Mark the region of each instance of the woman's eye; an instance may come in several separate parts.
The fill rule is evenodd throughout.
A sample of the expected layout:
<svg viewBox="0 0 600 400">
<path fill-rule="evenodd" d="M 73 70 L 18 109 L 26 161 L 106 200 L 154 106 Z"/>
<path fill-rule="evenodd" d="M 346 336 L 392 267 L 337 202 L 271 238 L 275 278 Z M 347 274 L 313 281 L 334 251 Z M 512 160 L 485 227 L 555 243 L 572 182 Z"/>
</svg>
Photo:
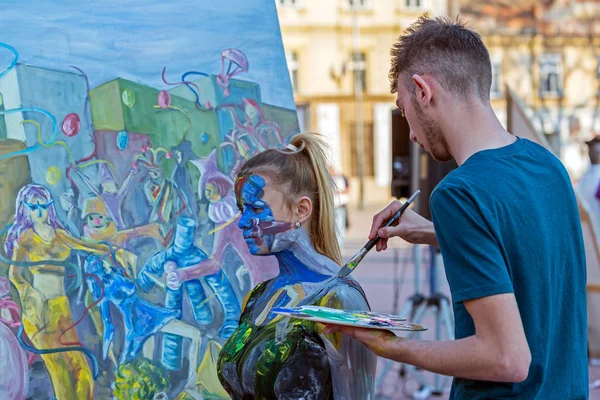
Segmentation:
<svg viewBox="0 0 600 400">
<path fill-rule="evenodd" d="M 262 213 L 264 210 L 263 208 L 257 207 L 253 207 L 253 211 L 258 214 Z"/>
</svg>

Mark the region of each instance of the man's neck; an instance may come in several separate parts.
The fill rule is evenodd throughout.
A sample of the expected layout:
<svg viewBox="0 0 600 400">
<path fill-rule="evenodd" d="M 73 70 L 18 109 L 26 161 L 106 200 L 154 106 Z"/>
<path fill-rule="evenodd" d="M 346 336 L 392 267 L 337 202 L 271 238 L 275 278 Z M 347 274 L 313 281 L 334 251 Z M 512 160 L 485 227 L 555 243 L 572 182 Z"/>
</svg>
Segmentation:
<svg viewBox="0 0 600 400">
<path fill-rule="evenodd" d="M 482 105 L 475 105 L 471 107 L 462 109 L 454 113 L 451 123 L 445 127 L 446 137 L 450 152 L 456 162 L 460 166 L 469 158 L 478 152 L 485 150 L 499 148 L 509 145 L 515 142 L 516 138 L 505 130 L 491 108 L 487 108 Z"/>
</svg>

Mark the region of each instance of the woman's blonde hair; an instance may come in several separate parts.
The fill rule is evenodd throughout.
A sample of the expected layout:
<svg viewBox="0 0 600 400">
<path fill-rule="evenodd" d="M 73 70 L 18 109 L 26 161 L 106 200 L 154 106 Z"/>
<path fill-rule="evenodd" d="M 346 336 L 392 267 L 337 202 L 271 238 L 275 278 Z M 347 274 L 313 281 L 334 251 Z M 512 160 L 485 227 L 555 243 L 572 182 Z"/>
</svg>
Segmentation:
<svg viewBox="0 0 600 400">
<path fill-rule="evenodd" d="M 340 265 L 342 264 L 342 258 L 335 227 L 334 216 L 334 209 L 333 180 L 328 171 L 328 164 L 325 150 L 327 146 L 318 134 L 300 134 L 293 137 L 288 148 L 282 149 L 269 149 L 260 153 L 246 161 L 239 172 L 239 176 L 245 176 L 257 173 L 261 173 L 267 175 L 275 185 L 279 186 L 284 195 L 287 204 L 291 206 L 292 200 L 301 196 L 307 196 L 312 200 L 313 208 L 309 236 L 316 250 L 320 253 L 330 258 Z"/>
</svg>

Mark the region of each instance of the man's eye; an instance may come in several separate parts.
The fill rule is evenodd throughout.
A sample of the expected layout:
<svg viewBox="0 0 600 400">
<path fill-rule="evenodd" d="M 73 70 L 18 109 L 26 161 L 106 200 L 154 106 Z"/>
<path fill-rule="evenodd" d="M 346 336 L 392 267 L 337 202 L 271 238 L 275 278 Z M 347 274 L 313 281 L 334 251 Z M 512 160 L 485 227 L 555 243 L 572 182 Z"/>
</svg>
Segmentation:
<svg viewBox="0 0 600 400">
<path fill-rule="evenodd" d="M 258 214 L 263 212 L 264 210 L 264 208 L 257 207 L 253 207 L 253 211 Z"/>
</svg>

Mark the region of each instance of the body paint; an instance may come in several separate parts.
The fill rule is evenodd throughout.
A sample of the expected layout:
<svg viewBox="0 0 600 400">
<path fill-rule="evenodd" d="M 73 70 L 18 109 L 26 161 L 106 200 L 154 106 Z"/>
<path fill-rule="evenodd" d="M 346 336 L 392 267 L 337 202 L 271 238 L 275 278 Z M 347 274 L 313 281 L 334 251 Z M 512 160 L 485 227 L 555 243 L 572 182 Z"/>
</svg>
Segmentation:
<svg viewBox="0 0 600 400">
<path fill-rule="evenodd" d="M 272 247 L 277 235 L 288 231 L 292 229 L 292 223 L 281 221 L 275 221 L 271 208 L 263 199 L 266 182 L 263 178 L 257 175 L 252 175 L 248 177 L 243 176 L 238 179 L 235 186 L 236 194 L 236 202 L 242 213 L 238 226 L 242 230 L 243 236 L 252 255 L 261 255 L 272 254 Z"/>
</svg>

